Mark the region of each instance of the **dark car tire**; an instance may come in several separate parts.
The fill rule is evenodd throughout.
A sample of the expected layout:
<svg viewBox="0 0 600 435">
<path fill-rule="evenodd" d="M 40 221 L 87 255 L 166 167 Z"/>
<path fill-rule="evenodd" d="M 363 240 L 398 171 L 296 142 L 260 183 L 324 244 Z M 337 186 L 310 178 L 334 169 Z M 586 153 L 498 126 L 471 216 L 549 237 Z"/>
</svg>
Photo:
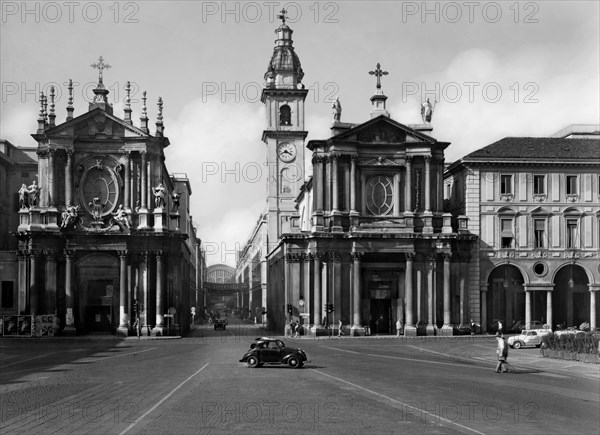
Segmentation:
<svg viewBox="0 0 600 435">
<path fill-rule="evenodd" d="M 514 348 L 516 349 L 520 349 L 522 347 L 522 343 L 519 341 L 515 341 L 513 345 Z"/>
<path fill-rule="evenodd" d="M 288 365 L 292 368 L 299 368 L 300 366 L 300 362 L 298 358 L 294 356 L 293 356 L 288 359 Z"/>
<path fill-rule="evenodd" d="M 253 356 L 249 356 L 251 357 L 248 357 L 247 362 L 248 367 L 254 368 L 259 367 L 259 363 L 257 357 Z"/>
</svg>

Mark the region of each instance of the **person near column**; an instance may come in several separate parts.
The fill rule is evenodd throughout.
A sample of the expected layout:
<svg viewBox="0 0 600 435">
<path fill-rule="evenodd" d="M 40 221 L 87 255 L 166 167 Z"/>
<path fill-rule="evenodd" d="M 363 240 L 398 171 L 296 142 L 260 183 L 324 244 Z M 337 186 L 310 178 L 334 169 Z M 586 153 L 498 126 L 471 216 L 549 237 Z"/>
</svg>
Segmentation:
<svg viewBox="0 0 600 435">
<path fill-rule="evenodd" d="M 503 336 L 500 332 L 497 332 L 495 336 L 497 341 L 497 351 L 496 351 L 498 359 L 498 363 L 495 370 L 496 373 L 507 372 L 510 370 L 502 365 L 509 366 L 514 372 L 514 368 L 509 364 L 507 360 L 508 356 L 508 346 Z"/>
<path fill-rule="evenodd" d="M 343 328 L 343 323 L 341 319 L 340 319 L 338 323 L 338 337 L 342 337 L 340 336 L 344 335 L 342 328 Z"/>
<path fill-rule="evenodd" d="M 396 322 L 396 336 L 399 337 L 400 337 L 402 327 L 402 323 L 400 318 L 398 318 Z"/>
</svg>

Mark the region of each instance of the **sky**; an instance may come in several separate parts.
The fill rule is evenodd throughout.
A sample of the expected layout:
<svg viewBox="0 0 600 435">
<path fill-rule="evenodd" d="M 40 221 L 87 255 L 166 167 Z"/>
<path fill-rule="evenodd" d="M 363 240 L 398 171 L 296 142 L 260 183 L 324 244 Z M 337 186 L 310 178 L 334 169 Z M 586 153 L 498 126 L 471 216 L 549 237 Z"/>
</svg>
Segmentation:
<svg viewBox="0 0 600 435">
<path fill-rule="evenodd" d="M 131 81 L 134 124 L 139 126 L 142 90 L 147 90 L 151 133 L 154 129 L 157 97 L 163 98 L 165 134 L 172 144 L 164 150 L 169 173 L 187 174 L 192 187 L 191 214 L 207 253 L 207 264 L 235 264 L 235 251 L 243 247 L 265 206 L 267 178 L 265 144 L 260 140 L 267 120 L 260 96 L 267 67 L 273 51 L 279 11 L 285 7 L 296 50 L 305 74 L 303 83 L 309 91 L 306 102 L 307 140 L 329 138 L 332 102 L 338 97 L 342 106 L 342 122 L 361 123 L 369 120 L 370 98 L 375 92 L 375 78 L 367 73 L 379 64 L 388 74 L 381 79 L 391 117 L 404 125 L 421 123 L 420 104 L 428 98 L 435 103 L 432 137 L 451 144 L 446 151 L 447 163 L 507 136 L 547 136 L 571 124 L 598 124 L 600 120 L 600 1 L 528 1 L 468 2 L 356 1 L 240 2 L 184 1 L 74 1 L 26 2 L 1 0 L 0 45 L 0 137 L 18 146 L 35 146 L 39 92 L 56 86 L 57 123 L 66 117 L 67 79 L 75 81 L 75 116 L 85 113 L 99 74 L 91 66 L 101 55 L 111 68 L 104 70 L 104 81 L 116 116 L 123 117 L 124 83 Z M 310 173 L 310 153 L 306 153 L 307 177 Z"/>
</svg>

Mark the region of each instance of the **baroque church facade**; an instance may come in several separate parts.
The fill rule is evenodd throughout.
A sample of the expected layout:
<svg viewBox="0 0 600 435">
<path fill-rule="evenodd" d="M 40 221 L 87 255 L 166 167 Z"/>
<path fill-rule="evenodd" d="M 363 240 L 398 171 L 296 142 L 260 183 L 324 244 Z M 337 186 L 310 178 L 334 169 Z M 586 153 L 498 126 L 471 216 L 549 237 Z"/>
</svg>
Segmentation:
<svg viewBox="0 0 600 435">
<path fill-rule="evenodd" d="M 370 73 L 377 78 L 376 92 L 371 99 L 372 106 L 370 119 L 360 124 L 342 123 L 340 102 L 336 101 L 330 138 L 310 141 L 305 148 L 312 153 L 313 175 L 306 181 L 304 177 L 304 140 L 306 136 L 303 104 L 307 92 L 301 83 L 304 74 L 298 57 L 293 48 L 292 31 L 284 21 L 276 31 L 278 38 L 267 70 L 262 98 L 267 108 L 267 128 L 262 135 L 267 147 L 267 163 L 277 177 L 269 177 L 267 210 L 240 255 L 237 270 L 238 281 L 243 283 L 243 274 L 251 267 L 252 259 L 259 254 L 266 267 L 266 276 L 260 277 L 267 291 L 261 294 L 270 329 L 283 332 L 292 321 L 298 320 L 306 331 L 316 334 L 324 333 L 323 325 L 341 322 L 354 335 L 395 333 L 397 320 L 405 334 L 452 334 L 452 323 L 468 323 L 472 314 L 479 311 L 479 302 L 470 291 L 470 251 L 476 237 L 466 232 L 465 217 L 457 219 L 465 230 L 454 229 L 451 214 L 444 213 L 442 193 L 444 166 L 444 151 L 450 144 L 431 138 L 431 106 L 424 107 L 423 125 L 404 125 L 390 118 L 381 86 L 381 77 L 386 74 L 379 67 Z"/>
<path fill-rule="evenodd" d="M 52 333 L 114 333 L 125 335 L 133 333 L 134 322 L 140 326 L 140 333 L 148 335 L 165 335 L 168 325 L 178 324 L 180 333 L 188 330 L 190 309 L 199 303 L 198 267 L 202 264 L 199 245 L 189 212 L 191 187 L 186 174 L 170 174 L 166 167 L 164 149 L 171 144 L 163 132 L 162 101 L 159 97 L 155 134 L 151 134 L 148 122 L 145 91 L 139 126 L 133 125 L 129 83 L 123 118 L 115 116 L 103 83 L 103 70 L 109 67 L 101 58 L 92 66 L 99 70 L 99 80 L 87 112 L 75 117 L 70 85 L 66 121 L 57 124 L 53 89 L 41 98 L 37 132 L 31 136 L 37 141 L 37 175 L 28 187 L 24 182 L 19 191 L 15 301 L 12 310 L 4 310 L 4 314 L 14 314 L 20 321 L 30 315 L 33 323 L 50 321 Z"/>
</svg>

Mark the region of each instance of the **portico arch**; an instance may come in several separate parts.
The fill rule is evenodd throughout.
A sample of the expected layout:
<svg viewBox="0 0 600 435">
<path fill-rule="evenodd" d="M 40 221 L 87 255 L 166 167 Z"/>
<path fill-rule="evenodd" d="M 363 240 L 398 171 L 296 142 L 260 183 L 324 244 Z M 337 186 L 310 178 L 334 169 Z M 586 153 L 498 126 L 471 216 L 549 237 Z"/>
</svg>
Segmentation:
<svg viewBox="0 0 600 435">
<path fill-rule="evenodd" d="M 583 267 L 574 263 L 567 263 L 559 268 L 553 278 L 554 288 L 553 320 L 556 325 L 573 326 L 578 326 L 584 322 L 590 322 L 590 278 L 587 270 Z"/>
<path fill-rule="evenodd" d="M 525 299 L 524 284 L 526 284 L 526 277 L 516 265 L 506 263 L 495 267 L 488 276 L 488 292 L 486 302 L 487 325 L 481 325 L 489 330 L 497 321 L 502 321 L 506 328 L 510 326 L 513 322 L 524 319 L 525 307 Z"/>
</svg>

